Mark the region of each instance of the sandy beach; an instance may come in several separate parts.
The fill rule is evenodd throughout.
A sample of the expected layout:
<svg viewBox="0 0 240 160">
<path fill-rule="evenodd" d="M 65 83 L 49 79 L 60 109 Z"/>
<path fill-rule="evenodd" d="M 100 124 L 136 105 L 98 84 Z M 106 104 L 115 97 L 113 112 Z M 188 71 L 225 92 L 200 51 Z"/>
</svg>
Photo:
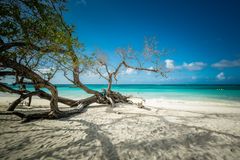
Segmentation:
<svg viewBox="0 0 240 160">
<path fill-rule="evenodd" d="M 21 123 L 19 118 L 15 116 L 0 116 L 1 121 L 0 130 L 0 159 L 115 159 L 178 159 L 205 160 L 209 159 L 226 160 L 237 160 L 240 156 L 240 107 L 238 102 L 232 104 L 200 102 L 154 99 L 147 99 L 145 103 L 146 108 L 141 109 L 133 105 L 119 104 L 114 108 L 104 105 L 93 105 L 87 108 L 84 113 L 65 118 L 58 120 L 39 120 L 27 123 Z M 19 106 L 20 110 L 27 112 L 46 109 L 47 101 L 35 99 L 32 107 Z M 6 105 L 10 99 L 1 97 L 1 110 L 6 109 Z M 66 107 L 61 106 L 62 110 Z"/>
<path fill-rule="evenodd" d="M 203 1 L 199 0 L 104 0 L 0 0 L 0 127 L 0 160 L 240 160 L 240 14 L 239 10 L 240 0 Z"/>
</svg>

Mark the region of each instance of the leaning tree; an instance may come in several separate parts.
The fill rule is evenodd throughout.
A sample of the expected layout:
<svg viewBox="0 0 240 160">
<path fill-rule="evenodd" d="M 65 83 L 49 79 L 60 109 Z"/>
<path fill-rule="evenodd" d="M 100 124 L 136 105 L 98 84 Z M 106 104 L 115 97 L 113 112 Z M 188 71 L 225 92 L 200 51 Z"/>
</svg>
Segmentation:
<svg viewBox="0 0 240 160">
<path fill-rule="evenodd" d="M 13 111 L 22 100 L 35 95 L 45 99 L 50 100 L 50 110 L 44 113 L 26 116 L 26 115 L 15 112 L 11 112 L 22 117 L 37 118 L 37 117 L 56 118 L 64 116 L 81 111 L 81 109 L 77 109 L 66 112 L 59 111 L 58 102 L 66 104 L 70 106 L 75 106 L 77 105 L 76 101 L 58 96 L 58 92 L 55 86 L 49 82 L 51 79 L 59 69 L 62 66 L 66 67 L 68 65 L 60 65 L 65 63 L 65 58 L 64 57 L 68 55 L 68 46 L 76 48 L 82 47 L 78 41 L 67 34 L 66 31 L 69 31 L 73 29 L 71 26 L 67 26 L 63 21 L 60 14 L 64 9 L 64 1 L 60 0 L 39 1 L 17 0 L 0 1 L 1 8 L 0 9 L 1 16 L 0 33 L 0 75 L 1 79 L 0 86 L 0 90 L 3 91 L 20 95 L 20 97 L 9 106 L 8 110 Z M 34 92 L 26 89 L 22 90 L 12 86 L 6 85 L 3 80 L 5 77 L 5 82 L 10 80 L 10 78 L 14 80 L 13 83 L 22 86 L 30 82 L 35 88 Z M 49 94 L 40 89 L 42 88 L 46 88 L 51 92 Z M 46 67 L 49 70 L 46 72 Z"/>
<path fill-rule="evenodd" d="M 99 49 L 97 52 L 90 55 L 85 55 L 77 48 L 73 45 L 69 45 L 67 49 L 67 54 L 63 55 L 65 60 L 63 64 L 58 59 L 54 59 L 61 64 L 61 69 L 64 73 L 65 78 L 69 80 L 73 84 L 84 91 L 88 94 L 92 95 L 91 97 L 77 101 L 75 104 L 85 107 L 93 103 L 106 104 L 111 104 L 115 107 L 115 103 L 132 103 L 129 99 L 130 97 L 121 94 L 112 90 L 112 85 L 114 81 L 117 82 L 117 78 L 122 68 L 126 68 L 135 70 L 139 71 L 152 72 L 165 78 L 167 70 L 166 72 L 161 62 L 161 57 L 167 53 L 167 49 L 159 50 L 158 47 L 158 43 L 155 37 L 148 37 L 150 38 L 145 38 L 144 43 L 143 51 L 141 52 L 134 51 L 132 47 L 122 48 L 117 48 L 116 52 L 118 56 L 119 62 L 116 66 L 106 61 L 106 54 L 99 52 Z M 90 72 L 97 73 L 99 76 L 107 81 L 108 85 L 107 89 L 103 88 L 103 92 L 91 89 L 87 85 L 83 84 L 80 78 L 83 72 Z M 66 32 L 66 36 L 73 37 L 73 31 L 65 23 L 64 25 Z M 62 15 L 58 17 L 62 19 Z M 65 22 L 62 20 L 63 24 Z M 81 53 L 80 55 L 77 53 Z"/>
<path fill-rule="evenodd" d="M 65 23 L 62 14 L 64 10 L 64 0 L 50 0 L 46 1 L 36 0 L 32 1 L 24 0 L 7 0 L 0 2 L 1 6 L 0 43 L 0 77 L 12 77 L 14 83 L 22 86 L 27 83 L 31 83 L 35 89 L 34 91 L 16 89 L 16 87 L 10 86 L 0 82 L 0 90 L 3 91 L 20 95 L 20 97 L 9 106 L 8 111 L 14 110 L 19 103 L 25 99 L 32 96 L 38 96 L 44 99 L 50 100 L 50 111 L 29 115 L 13 111 L 8 114 L 15 114 L 27 119 L 38 118 L 58 118 L 81 112 L 83 108 L 93 103 L 108 104 L 115 106 L 115 103 L 131 103 L 128 97 L 112 90 L 113 81 L 117 81 L 118 76 L 123 68 L 133 69 L 139 71 L 153 72 L 165 76 L 160 61 L 161 55 L 165 54 L 165 50 L 161 51 L 157 49 L 157 43 L 155 38 L 145 39 L 143 52 L 136 52 L 131 47 L 125 48 L 120 48 L 116 51 L 120 62 L 116 65 L 112 65 L 103 58 L 103 54 L 98 52 L 91 55 L 84 55 L 82 51 L 82 45 L 73 34 L 73 27 Z M 65 77 L 77 87 L 83 90 L 92 96 L 85 99 L 73 100 L 63 97 L 59 97 L 57 89 L 50 81 L 58 70 L 63 71 Z M 103 92 L 91 89 L 81 81 L 81 75 L 85 72 L 93 72 L 99 74 L 99 76 L 107 80 L 108 86 Z M 61 111 L 58 107 L 58 102 L 60 102 L 75 108 L 67 111 Z M 41 88 L 47 88 L 50 92 L 50 94 L 43 91 Z"/>
<path fill-rule="evenodd" d="M 64 70 L 64 76 L 71 82 L 76 86 L 82 89 L 87 93 L 93 95 L 87 99 L 81 100 L 76 103 L 79 105 L 87 106 L 92 103 L 110 104 L 114 107 L 116 103 L 133 103 L 129 99 L 130 97 L 121 94 L 112 90 L 112 83 L 117 82 L 119 74 L 121 73 L 123 69 L 130 69 L 138 71 L 152 72 L 165 78 L 167 72 L 162 64 L 161 61 L 162 56 L 167 53 L 167 49 L 159 50 L 158 47 L 158 43 L 155 37 L 148 37 L 150 38 L 145 38 L 144 43 L 143 51 L 139 52 L 135 51 L 132 47 L 120 48 L 116 49 L 116 53 L 118 57 L 118 64 L 112 64 L 107 61 L 107 55 L 99 50 L 96 51 L 90 58 L 90 63 L 86 61 L 86 57 L 77 57 L 73 47 L 70 50 L 68 60 L 67 60 L 69 64 L 72 64 L 72 67 L 68 68 L 68 70 Z M 106 80 L 108 85 L 107 88 L 103 88 L 102 92 L 95 90 L 89 88 L 80 81 L 80 73 L 84 72 L 91 72 L 98 75 L 102 78 Z M 82 61 L 82 58 L 83 58 L 86 63 L 85 65 Z"/>
<path fill-rule="evenodd" d="M 119 56 L 119 65 L 115 66 L 106 62 L 99 54 L 98 52 L 91 55 L 84 55 L 80 49 L 79 51 L 79 47 L 76 47 L 75 43 L 68 43 L 66 50 L 68 51 L 64 55 L 64 63 L 58 59 L 60 57 L 55 58 L 55 61 L 59 63 L 61 69 L 64 73 L 65 78 L 66 78 L 73 84 L 84 91 L 88 94 L 92 95 L 91 97 L 77 101 L 75 104 L 80 106 L 84 108 L 85 107 L 93 103 L 107 104 L 111 104 L 115 107 L 115 103 L 133 103 L 128 99 L 131 98 L 120 93 L 112 91 L 111 87 L 114 80 L 117 82 L 117 78 L 122 67 L 139 71 L 153 72 L 164 77 L 166 72 L 163 67 L 161 63 L 161 56 L 167 53 L 167 49 L 159 50 L 158 47 L 158 43 L 155 37 L 151 37 L 149 38 L 145 38 L 144 43 L 143 52 L 138 52 L 134 51 L 132 47 L 124 48 L 120 48 L 115 51 Z M 81 81 L 81 76 L 83 72 L 91 72 L 99 74 L 99 76 L 107 81 L 108 85 L 107 89 L 103 89 L 103 92 L 98 91 L 90 88 Z M 66 39 L 75 40 L 78 38 L 74 37 L 72 28 L 64 22 L 61 10 L 54 7 L 56 13 L 58 13 L 60 19 L 65 30 L 65 36 L 69 38 Z M 107 55 L 101 54 L 103 57 Z M 70 42 L 75 42 L 74 40 Z"/>
</svg>

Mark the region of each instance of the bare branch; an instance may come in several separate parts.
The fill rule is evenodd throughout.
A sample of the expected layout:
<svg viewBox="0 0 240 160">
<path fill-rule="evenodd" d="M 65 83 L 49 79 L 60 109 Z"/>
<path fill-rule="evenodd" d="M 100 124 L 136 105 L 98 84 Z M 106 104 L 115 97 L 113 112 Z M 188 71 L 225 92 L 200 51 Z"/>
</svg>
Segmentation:
<svg viewBox="0 0 240 160">
<path fill-rule="evenodd" d="M 161 68 L 151 68 L 137 67 L 128 65 L 125 61 L 123 61 L 123 65 L 127 68 L 130 68 L 136 70 L 143 71 L 147 71 L 156 73 L 160 73 L 161 75 L 165 77 L 166 76 L 164 72 L 161 71 Z"/>
<path fill-rule="evenodd" d="M 101 77 L 105 79 L 106 80 L 108 80 L 108 78 L 101 73 L 97 68 L 96 71 L 100 76 Z"/>
</svg>

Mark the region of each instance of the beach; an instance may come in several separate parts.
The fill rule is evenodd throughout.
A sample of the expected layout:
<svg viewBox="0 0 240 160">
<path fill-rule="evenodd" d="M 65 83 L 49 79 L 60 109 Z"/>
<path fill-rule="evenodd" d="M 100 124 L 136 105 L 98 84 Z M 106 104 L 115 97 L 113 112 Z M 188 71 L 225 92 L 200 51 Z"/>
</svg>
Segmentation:
<svg viewBox="0 0 240 160">
<path fill-rule="evenodd" d="M 240 160 L 240 14 L 239 10 L 240 0 L 226 1 L 176 0 L 167 1 L 161 0 L 115 0 L 111 1 L 89 0 L 0 0 L 1 9 L 0 36 L 0 160 Z"/>
<path fill-rule="evenodd" d="M 21 123 L 21 119 L 15 116 L 0 116 L 1 121 L 0 130 L 0 159 L 115 159 L 179 159 L 204 160 L 211 159 L 235 160 L 240 157 L 240 103 L 236 101 L 199 101 L 153 98 L 151 99 L 145 99 L 144 108 L 139 108 L 136 105 L 118 104 L 114 109 L 107 105 L 103 105 L 93 104 L 85 109 L 83 113 L 74 115 L 70 117 L 57 120 L 39 120 L 26 123 Z M 31 107 L 22 106 L 18 106 L 19 110 L 31 113 L 35 111 L 44 110 L 48 109 L 49 102 L 35 98 Z M 5 110 L 7 105 L 15 97 L 7 96 L 0 98 L 1 111 Z M 143 100 L 134 97 L 133 102 L 139 102 Z M 60 104 L 62 111 L 68 107 Z"/>
</svg>

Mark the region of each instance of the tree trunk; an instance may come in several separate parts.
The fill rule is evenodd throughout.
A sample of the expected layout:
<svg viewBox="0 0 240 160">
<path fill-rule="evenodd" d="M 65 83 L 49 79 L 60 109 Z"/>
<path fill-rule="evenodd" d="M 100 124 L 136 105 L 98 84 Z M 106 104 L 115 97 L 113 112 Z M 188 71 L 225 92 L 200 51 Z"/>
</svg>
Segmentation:
<svg viewBox="0 0 240 160">
<path fill-rule="evenodd" d="M 42 84 L 38 84 L 37 87 L 40 88 L 47 88 L 51 93 L 50 105 L 50 109 L 51 113 L 50 111 L 49 116 L 50 116 L 58 117 L 59 114 L 61 114 L 61 112 L 58 107 L 58 92 L 55 86 L 47 82 L 48 83 Z"/>
<path fill-rule="evenodd" d="M 17 106 L 24 100 L 21 95 L 20 98 L 19 98 L 12 103 L 10 105 L 7 110 L 8 111 L 14 111 Z"/>
<path fill-rule="evenodd" d="M 32 95 L 36 95 L 39 93 L 36 91 L 32 92 L 26 94 L 23 94 L 16 100 L 11 104 L 7 110 L 8 111 L 14 111 L 17 106 L 24 100 L 29 97 L 34 96 Z"/>
<path fill-rule="evenodd" d="M 25 77 L 32 80 L 35 85 L 36 83 L 37 88 L 46 88 L 50 91 L 52 96 L 50 102 L 50 109 L 51 111 L 49 115 L 52 116 L 56 116 L 61 113 L 58 107 L 58 93 L 56 89 L 52 84 L 45 80 L 40 76 L 36 73 L 30 69 L 5 56 L 2 56 L 1 54 L 0 61 L 2 63 L 3 67 L 11 68 L 20 73 L 24 75 L 24 77 Z"/>
<path fill-rule="evenodd" d="M 0 82 L 0 89 L 4 92 L 6 92 L 20 95 L 21 96 L 23 94 L 30 93 L 30 91 L 20 92 L 22 91 L 16 90 Z M 79 101 L 63 97 L 58 97 L 58 102 L 62 103 L 69 106 L 73 107 L 78 105 L 77 102 Z M 35 95 L 39 97 L 41 97 L 39 98 L 45 99 L 50 101 L 52 97 L 51 95 L 41 90 L 37 90 L 35 91 L 39 93 Z M 31 101 L 32 97 L 30 96 L 29 95 L 30 100 L 28 105 L 32 104 L 31 103 Z"/>
<path fill-rule="evenodd" d="M 30 96 L 29 99 L 27 106 L 31 106 L 32 98 L 32 96 Z"/>
<path fill-rule="evenodd" d="M 77 100 L 73 100 L 68 98 L 62 97 L 58 97 L 58 102 L 59 102 L 72 107 L 77 106 L 77 102 L 79 102 Z M 40 91 L 38 95 L 40 98 L 48 100 L 51 100 L 52 96 L 49 94 L 41 90 Z"/>
<path fill-rule="evenodd" d="M 108 84 L 107 93 L 110 93 L 112 85 L 112 74 L 109 75 Z"/>
<path fill-rule="evenodd" d="M 90 94 L 99 95 L 101 94 L 97 91 L 93 90 L 89 88 L 85 85 L 79 80 L 79 75 L 80 71 L 79 70 L 79 60 L 76 54 L 74 53 L 73 48 L 70 48 L 70 50 L 69 55 L 72 60 L 73 70 L 73 83 L 77 86 L 82 89 L 87 93 Z"/>
</svg>

